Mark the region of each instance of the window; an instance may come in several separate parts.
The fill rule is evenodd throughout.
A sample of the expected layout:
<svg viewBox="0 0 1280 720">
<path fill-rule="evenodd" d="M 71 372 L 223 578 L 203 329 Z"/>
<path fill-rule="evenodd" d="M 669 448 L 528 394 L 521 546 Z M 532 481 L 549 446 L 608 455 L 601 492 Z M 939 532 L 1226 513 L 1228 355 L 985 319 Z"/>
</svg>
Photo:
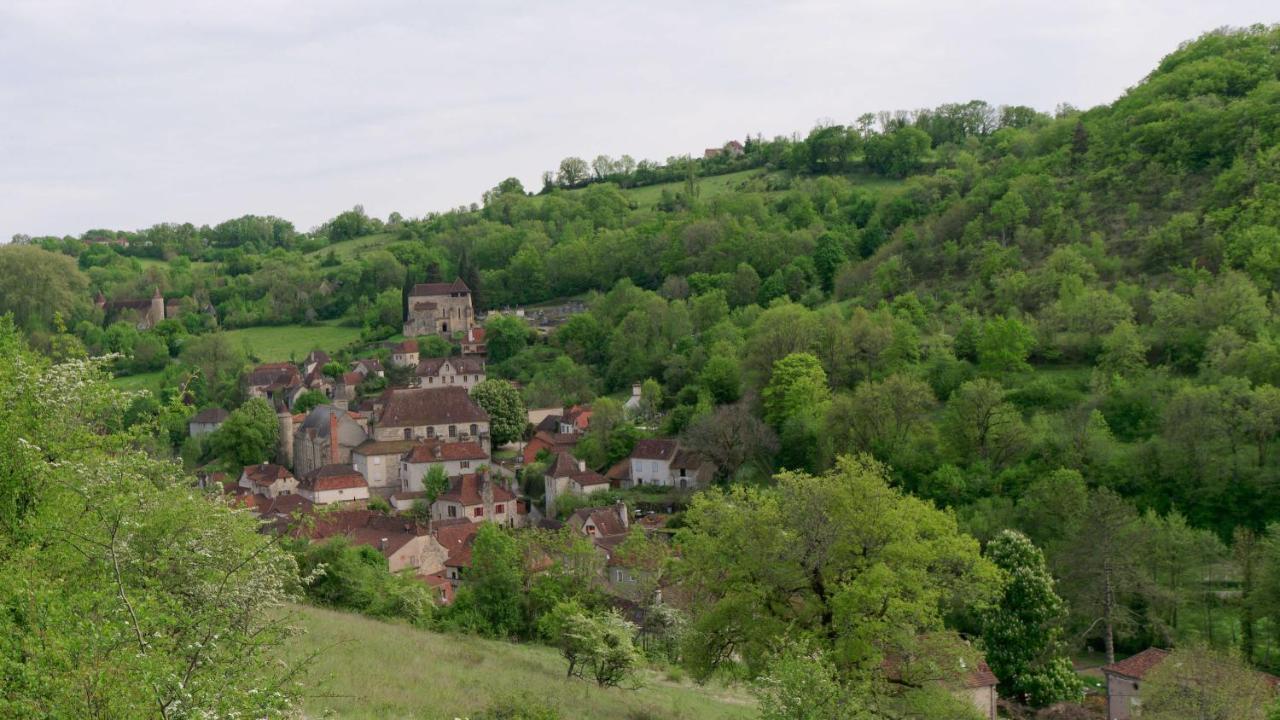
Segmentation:
<svg viewBox="0 0 1280 720">
<path fill-rule="evenodd" d="M 478 435 L 478 424 L 471 424 L 469 429 L 470 435 L 474 436 Z"/>
<path fill-rule="evenodd" d="M 436 378 L 428 376 L 430 377 L 427 378 L 428 384 L 434 384 L 434 379 Z"/>
<path fill-rule="evenodd" d="M 468 469 L 470 466 L 470 461 L 468 460 L 462 460 L 464 461 L 460 461 L 460 468 L 464 469 Z"/>
<path fill-rule="evenodd" d="M 457 518 L 457 510 L 456 506 L 450 505 L 447 513 L 449 518 Z"/>
<path fill-rule="evenodd" d="M 457 437 L 457 425 L 450 425 L 448 429 L 450 437 Z"/>
<path fill-rule="evenodd" d="M 371 458 L 371 461 L 373 465 L 377 465 L 381 464 L 381 458 L 376 456 L 375 456 Z"/>
<path fill-rule="evenodd" d="M 494 506 L 494 514 L 502 514 L 504 511 L 504 504 L 498 504 Z"/>
<path fill-rule="evenodd" d="M 404 439 L 412 439 L 412 428 L 405 428 L 403 431 Z"/>
<path fill-rule="evenodd" d="M 473 511 L 473 517 L 483 517 L 484 513 L 484 509 L 483 506 L 477 506 Z"/>
<path fill-rule="evenodd" d="M 426 434 L 428 438 L 435 438 L 435 431 L 433 426 L 428 426 L 426 429 Z"/>
</svg>

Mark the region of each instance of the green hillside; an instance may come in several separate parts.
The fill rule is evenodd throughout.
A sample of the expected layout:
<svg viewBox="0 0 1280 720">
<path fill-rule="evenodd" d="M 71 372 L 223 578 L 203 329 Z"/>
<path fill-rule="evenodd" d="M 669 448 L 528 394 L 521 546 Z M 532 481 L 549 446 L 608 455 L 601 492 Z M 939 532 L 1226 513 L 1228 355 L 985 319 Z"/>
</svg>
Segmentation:
<svg viewBox="0 0 1280 720">
<path fill-rule="evenodd" d="M 753 699 L 743 691 L 714 685 L 701 687 L 686 681 L 674 682 L 658 672 L 648 672 L 639 689 L 602 689 L 582 680 L 565 678 L 563 662 L 554 650 L 539 646 L 510 644 L 471 637 L 430 633 L 349 614 L 306 606 L 294 606 L 302 633 L 289 642 L 285 655 L 293 661 L 316 654 L 307 664 L 305 711 L 308 717 L 332 717 L 344 720 L 449 719 L 478 712 L 497 699 L 527 692 L 557 708 L 563 718 L 590 718 L 594 720 L 629 720 L 640 718 L 680 720 L 724 720 L 756 717 Z"/>
</svg>

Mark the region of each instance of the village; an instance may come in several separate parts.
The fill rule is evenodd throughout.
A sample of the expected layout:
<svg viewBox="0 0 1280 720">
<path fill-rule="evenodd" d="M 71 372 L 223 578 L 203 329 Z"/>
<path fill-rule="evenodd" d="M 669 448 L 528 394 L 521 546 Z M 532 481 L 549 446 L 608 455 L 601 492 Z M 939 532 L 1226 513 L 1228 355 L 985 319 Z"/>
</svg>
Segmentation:
<svg viewBox="0 0 1280 720">
<path fill-rule="evenodd" d="M 415 285 L 409 297 L 402 341 L 386 343 L 387 368 L 379 358 L 356 359 L 339 375 L 325 350 L 315 349 L 300 363 L 265 363 L 252 368 L 244 377 L 246 396 L 267 400 L 276 411 L 279 429 L 275 461 L 244 466 L 239 472 L 197 471 L 200 486 L 257 515 L 265 533 L 285 533 L 317 544 L 339 537 L 382 554 L 389 572 L 410 576 L 431 587 L 439 605 L 448 605 L 467 576 L 473 541 L 482 522 L 519 530 L 569 531 L 589 541 L 600 558 L 598 584 L 618 609 L 642 626 L 646 611 L 679 593 L 645 563 L 615 550 L 633 534 L 668 544 L 671 497 L 686 498 L 714 482 L 716 466 L 675 438 L 655 437 L 638 440 L 627 457 L 607 467 L 590 467 L 575 455 L 576 446 L 593 425 L 590 404 L 525 410 L 525 431 L 519 440 L 497 448 L 492 441 L 489 415 L 468 393 L 487 379 L 485 331 L 472 306 L 469 287 L 457 281 Z M 1108 718 L 1127 720 L 1141 705 L 1141 679 L 1169 655 L 1164 649 L 1154 648 L 1101 668 Z M 993 720 L 1001 707 L 995 676 L 982 660 L 953 692 Z M 665 490 L 666 512 L 618 501 L 596 502 L 593 497 L 639 488 Z M 175 312 L 158 298 L 117 303 L 118 309 L 136 313 L 140 326 Z M 216 431 L 230 414 L 225 408 L 204 408 L 191 417 L 188 430 L 192 437 Z M 358 390 L 367 379 L 387 377 L 389 368 L 408 375 L 408 381 L 364 397 Z M 457 355 L 424 358 L 417 338 L 440 337 L 455 345 Z M 327 401 L 303 412 L 294 412 L 295 402 L 306 392 L 321 392 Z M 533 496 L 521 479 L 529 467 L 542 468 L 540 496 Z M 633 415 L 639 410 L 641 390 L 637 383 L 623 407 Z M 552 309 L 552 323 L 582 309 L 572 303 Z M 548 313 L 538 311 L 526 320 L 545 335 Z M 1280 680 L 1266 674 L 1266 682 L 1275 687 Z"/>
</svg>

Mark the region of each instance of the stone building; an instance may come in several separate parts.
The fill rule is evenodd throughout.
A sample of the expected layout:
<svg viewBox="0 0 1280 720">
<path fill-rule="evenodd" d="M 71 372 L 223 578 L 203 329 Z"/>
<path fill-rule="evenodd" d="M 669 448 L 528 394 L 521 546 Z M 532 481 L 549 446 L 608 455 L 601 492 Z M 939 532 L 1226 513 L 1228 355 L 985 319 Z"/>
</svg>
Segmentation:
<svg viewBox="0 0 1280 720">
<path fill-rule="evenodd" d="M 467 333 L 474 325 L 471 291 L 460 278 L 450 283 L 424 283 L 415 285 L 408 297 L 407 315 L 402 334 L 410 338 L 425 335 L 438 335 L 449 337 L 456 333 Z"/>
<path fill-rule="evenodd" d="M 321 405 L 312 410 L 294 432 L 292 448 L 292 461 L 295 474 L 301 477 L 327 464 L 352 464 L 352 450 L 367 440 L 368 435 L 364 427 L 348 412 L 333 405 Z"/>
<path fill-rule="evenodd" d="M 166 303 L 157 286 L 151 299 L 125 299 L 108 301 L 100 292 L 94 303 L 104 312 L 104 321 L 108 324 L 115 322 L 129 322 L 141 331 L 153 328 L 166 318 Z"/>
</svg>

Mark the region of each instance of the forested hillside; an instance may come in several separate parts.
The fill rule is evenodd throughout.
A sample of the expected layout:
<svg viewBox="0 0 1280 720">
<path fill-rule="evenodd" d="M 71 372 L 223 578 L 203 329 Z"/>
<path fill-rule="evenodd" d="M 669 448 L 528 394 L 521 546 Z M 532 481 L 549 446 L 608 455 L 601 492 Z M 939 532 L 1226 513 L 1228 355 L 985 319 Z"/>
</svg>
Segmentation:
<svg viewBox="0 0 1280 720">
<path fill-rule="evenodd" d="M 1116 102 L 1085 111 L 1061 105 L 1051 114 L 978 102 L 862 117 L 848 125 L 821 125 L 802 138 L 746 138 L 741 155 L 635 163 L 565 161 L 535 195 L 511 178 L 485 193 L 482 205 L 419 217 L 370 218 L 356 208 L 305 234 L 279 218 L 243 217 L 211 228 L 168 224 L 133 232 L 94 230 L 79 238 L 22 238 L 24 245 L 0 250 L 0 270 L 7 279 L 0 301 L 37 345 L 59 356 L 118 351 L 120 373 L 161 371 L 168 391 L 184 385 L 198 404 L 236 402 L 234 377 L 249 359 L 214 329 L 336 321 L 359 329 L 365 342 L 397 335 L 411 284 L 461 276 L 488 310 L 580 297 L 588 307 L 542 340 L 508 314 L 489 320 L 490 373 L 519 381 L 531 407 L 587 401 L 646 383 L 655 427 L 597 430 L 579 454 L 600 469 L 622 458 L 644 432 L 675 434 L 716 461 L 723 484 L 754 510 L 752 491 L 781 469 L 823 474 L 849 453 L 874 456 L 896 487 L 954 512 L 961 528 L 986 543 L 1007 527 L 1022 530 L 1044 553 L 1070 610 L 1067 640 L 1131 650 L 1193 639 L 1237 648 L 1261 666 L 1280 664 L 1280 405 L 1280 70 L 1280 29 L 1262 26 L 1208 34 L 1177 49 Z M 154 288 L 201 309 L 146 332 L 99 324 L 91 298 L 149 297 Z M 961 616 L 948 622 L 972 630 L 977 620 Z M 715 515 L 698 506 L 694 524 Z"/>
</svg>

